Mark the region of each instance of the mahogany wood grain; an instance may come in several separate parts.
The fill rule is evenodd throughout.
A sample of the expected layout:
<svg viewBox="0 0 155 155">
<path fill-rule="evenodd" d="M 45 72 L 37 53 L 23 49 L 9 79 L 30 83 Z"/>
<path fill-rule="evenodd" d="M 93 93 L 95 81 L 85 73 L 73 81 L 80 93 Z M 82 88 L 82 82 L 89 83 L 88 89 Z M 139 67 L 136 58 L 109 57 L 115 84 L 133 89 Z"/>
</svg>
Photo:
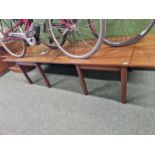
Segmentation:
<svg viewBox="0 0 155 155">
<path fill-rule="evenodd" d="M 47 87 L 51 87 L 51 85 L 47 78 L 40 65 L 41 64 L 36 63 L 35 65 L 37 69 L 45 83 Z"/>
<path fill-rule="evenodd" d="M 4 55 L 4 51 L 1 47 L 0 50 L 0 76 L 7 72 L 9 67 L 7 63 L 8 62 L 4 62 L 2 56 Z"/>
<path fill-rule="evenodd" d="M 31 79 L 25 69 L 24 66 L 18 65 L 18 66 L 21 70 L 23 74 L 29 83 L 30 84 L 32 84 L 33 83 Z"/>
<path fill-rule="evenodd" d="M 20 62 L 16 62 L 16 63 L 19 67 L 26 78 L 29 83 L 32 84 L 32 81 L 27 72 L 28 72 L 27 67 L 36 67 L 37 70 L 41 76 L 41 77 L 45 83 L 47 87 L 51 87 L 51 85 L 47 78 L 40 65 L 42 64 L 34 63 L 30 63 Z"/>
<path fill-rule="evenodd" d="M 109 66 L 127 66 L 129 65 L 133 50 L 133 46 L 128 46 L 119 48 L 115 48 L 109 47 L 102 45 L 98 52 L 95 55 L 88 59 L 74 59 L 68 58 L 68 57 L 63 55 L 59 50 L 55 49 L 51 49 L 42 44 L 37 46 L 27 48 L 27 53 L 25 57 L 23 58 L 16 58 L 10 57 L 5 59 L 5 61 L 28 62 L 42 63 L 65 64 L 70 64 L 87 65 L 91 65 L 104 66 L 102 65 Z M 40 54 L 44 51 L 47 51 L 46 55 L 42 55 Z"/>
<path fill-rule="evenodd" d="M 121 70 L 121 92 L 122 90 L 121 95 L 121 99 L 122 103 L 126 103 L 127 89 L 127 68 L 126 67 L 122 67 Z"/>
<path fill-rule="evenodd" d="M 76 69 L 79 77 L 81 86 L 84 94 L 87 95 L 88 95 L 88 92 L 86 84 L 83 73 L 83 71 L 81 70 L 79 65 L 76 65 Z"/>
<path fill-rule="evenodd" d="M 155 68 L 155 35 L 148 35 L 144 37 L 141 41 L 136 44 L 135 45 L 133 53 L 130 64 L 130 67 L 147 68 Z"/>
</svg>

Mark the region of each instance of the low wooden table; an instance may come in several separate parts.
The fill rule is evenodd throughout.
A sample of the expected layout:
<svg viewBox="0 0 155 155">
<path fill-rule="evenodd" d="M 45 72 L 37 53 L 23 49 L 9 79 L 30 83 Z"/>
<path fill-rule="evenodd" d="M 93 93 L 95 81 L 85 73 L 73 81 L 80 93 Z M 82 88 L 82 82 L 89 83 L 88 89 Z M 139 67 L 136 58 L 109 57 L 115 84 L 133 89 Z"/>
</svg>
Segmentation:
<svg viewBox="0 0 155 155">
<path fill-rule="evenodd" d="M 42 45 L 27 48 L 27 55 L 23 58 L 14 58 L 10 57 L 5 59 L 6 62 L 16 62 L 16 63 L 21 69 L 24 75 L 30 84 L 32 84 L 32 80 L 31 79 L 28 75 L 24 68 L 26 66 L 35 66 L 45 83 L 47 87 L 50 87 L 51 85 L 46 76 L 41 68 L 40 64 L 58 64 L 71 65 L 75 65 L 80 81 L 83 92 L 87 96 L 88 92 L 86 84 L 84 77 L 83 70 L 90 70 L 109 71 L 120 72 L 121 76 L 121 91 L 122 89 L 121 101 L 122 103 L 126 103 L 126 95 L 127 75 L 127 67 L 129 66 L 133 52 L 134 48 L 134 46 L 130 46 L 118 48 L 114 48 L 103 45 L 101 47 L 99 51 L 92 57 L 88 59 L 78 60 L 80 59 L 72 59 L 65 56 L 59 51 L 57 50 L 52 50 L 45 46 L 41 44 Z M 49 52 L 45 55 L 41 55 L 43 49 L 47 51 Z"/>
<path fill-rule="evenodd" d="M 84 77 L 83 70 L 90 70 L 109 71 L 120 72 L 121 76 L 121 101 L 122 103 L 126 103 L 126 98 L 127 76 L 127 69 L 132 67 L 145 68 L 155 68 L 155 35 L 146 35 L 141 41 L 134 45 L 126 46 L 127 47 L 114 48 L 103 45 L 101 47 L 97 53 L 92 57 L 88 59 L 78 60 L 80 59 L 72 59 L 65 56 L 58 50 L 51 49 L 42 44 L 38 46 L 32 47 L 27 48 L 27 53 L 25 57 L 23 58 L 14 58 L 10 57 L 5 59 L 6 62 L 15 62 L 21 69 L 28 82 L 32 84 L 32 80 L 31 79 L 28 75 L 25 69 L 25 67 L 30 66 L 35 66 L 38 71 L 47 86 L 50 87 L 51 85 L 43 71 L 40 65 L 43 64 L 58 64 L 71 65 L 75 65 L 80 81 L 83 92 L 87 96 L 88 92 L 86 84 Z M 46 55 L 42 55 L 40 54 L 44 51 L 48 51 Z"/>
</svg>

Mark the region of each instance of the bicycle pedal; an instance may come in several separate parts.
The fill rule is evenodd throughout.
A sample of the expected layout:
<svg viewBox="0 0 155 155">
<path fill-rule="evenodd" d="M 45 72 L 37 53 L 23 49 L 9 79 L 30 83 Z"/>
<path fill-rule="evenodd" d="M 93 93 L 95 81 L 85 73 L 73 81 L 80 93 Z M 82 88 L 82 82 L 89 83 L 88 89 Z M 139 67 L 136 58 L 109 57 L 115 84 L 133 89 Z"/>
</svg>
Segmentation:
<svg viewBox="0 0 155 155">
<path fill-rule="evenodd" d="M 34 37 L 35 33 L 35 31 L 27 31 L 25 34 L 26 38 L 29 38 Z"/>
</svg>

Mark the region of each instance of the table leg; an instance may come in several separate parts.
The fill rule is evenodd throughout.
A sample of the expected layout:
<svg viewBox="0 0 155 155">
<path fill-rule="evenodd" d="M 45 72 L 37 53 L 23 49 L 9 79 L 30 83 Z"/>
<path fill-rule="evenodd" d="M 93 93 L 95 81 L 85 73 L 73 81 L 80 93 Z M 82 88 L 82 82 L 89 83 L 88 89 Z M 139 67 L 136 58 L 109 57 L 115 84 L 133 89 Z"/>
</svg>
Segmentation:
<svg viewBox="0 0 155 155">
<path fill-rule="evenodd" d="M 40 65 L 41 64 L 36 63 L 35 66 L 43 79 L 47 87 L 51 87 L 51 85 L 43 71 Z"/>
<path fill-rule="evenodd" d="M 121 89 L 122 95 L 121 93 L 122 96 L 121 97 L 122 103 L 126 104 L 124 103 L 126 103 L 126 99 L 127 87 L 127 68 L 126 67 L 122 67 L 121 70 Z"/>
<path fill-rule="evenodd" d="M 76 65 L 76 68 L 80 81 L 83 92 L 85 95 L 88 95 L 88 92 L 86 84 L 83 73 L 79 66 L 80 65 Z"/>
<path fill-rule="evenodd" d="M 26 78 L 29 83 L 32 84 L 33 82 L 32 81 L 25 70 L 24 67 L 18 64 L 17 64 Z"/>
</svg>

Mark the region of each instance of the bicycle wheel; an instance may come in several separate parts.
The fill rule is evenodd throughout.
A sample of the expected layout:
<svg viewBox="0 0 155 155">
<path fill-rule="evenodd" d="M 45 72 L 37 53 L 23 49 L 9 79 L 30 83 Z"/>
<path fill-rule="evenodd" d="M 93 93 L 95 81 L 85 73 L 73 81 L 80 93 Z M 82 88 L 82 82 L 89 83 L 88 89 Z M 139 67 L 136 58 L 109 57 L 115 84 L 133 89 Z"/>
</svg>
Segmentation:
<svg viewBox="0 0 155 155">
<path fill-rule="evenodd" d="M 19 33 L 19 34 L 23 33 L 23 32 L 22 28 L 18 25 L 16 25 L 16 22 L 10 19 L 0 19 L 0 42 L 6 51 L 11 55 L 15 57 L 20 57 L 24 56 L 26 47 L 25 48 L 24 40 L 18 37 L 13 36 L 10 34 L 17 33 L 15 34 Z"/>
<path fill-rule="evenodd" d="M 63 29 L 64 28 L 60 28 L 64 26 L 63 25 L 60 21 L 61 20 L 46 19 L 45 22 L 45 31 L 48 35 L 48 41 L 46 41 L 50 47 L 57 47 L 57 46 L 54 41 L 52 35 L 51 37 L 49 22 L 53 27 L 57 27 L 57 29 L 55 31 L 57 30 L 57 36 L 54 36 L 58 39 L 57 40 L 61 46 L 64 44 L 67 38 L 67 34 L 64 34 Z"/>
<path fill-rule="evenodd" d="M 53 20 L 52 24 L 49 19 L 49 26 L 51 35 L 55 43 L 62 52 L 66 55 L 72 58 L 87 58 L 91 56 L 96 53 L 96 52 L 99 48 L 102 42 L 104 33 L 103 30 L 104 30 L 103 25 L 104 27 L 104 21 L 102 20 L 96 19 L 94 23 L 95 23 L 95 28 L 99 35 L 99 37 L 97 38 L 93 36 L 91 29 L 90 29 L 88 20 L 84 19 L 78 19 L 72 20 L 74 19 L 68 19 L 64 20 L 59 20 L 59 23 L 61 24 L 53 24 L 55 23 Z M 66 38 L 66 40 L 63 45 L 61 44 L 60 43 L 60 39 L 64 38 L 65 36 Z M 61 34 L 60 32 L 61 29 Z"/>
<path fill-rule="evenodd" d="M 148 19 L 108 19 L 104 22 L 106 23 L 105 28 L 106 26 L 106 31 L 105 36 L 103 40 L 104 43 L 110 46 L 117 47 L 123 46 L 130 45 L 135 43 L 144 37 L 150 30 L 154 25 L 154 20 Z M 97 33 L 94 32 L 96 31 L 92 29 L 92 31 L 97 37 Z"/>
</svg>

